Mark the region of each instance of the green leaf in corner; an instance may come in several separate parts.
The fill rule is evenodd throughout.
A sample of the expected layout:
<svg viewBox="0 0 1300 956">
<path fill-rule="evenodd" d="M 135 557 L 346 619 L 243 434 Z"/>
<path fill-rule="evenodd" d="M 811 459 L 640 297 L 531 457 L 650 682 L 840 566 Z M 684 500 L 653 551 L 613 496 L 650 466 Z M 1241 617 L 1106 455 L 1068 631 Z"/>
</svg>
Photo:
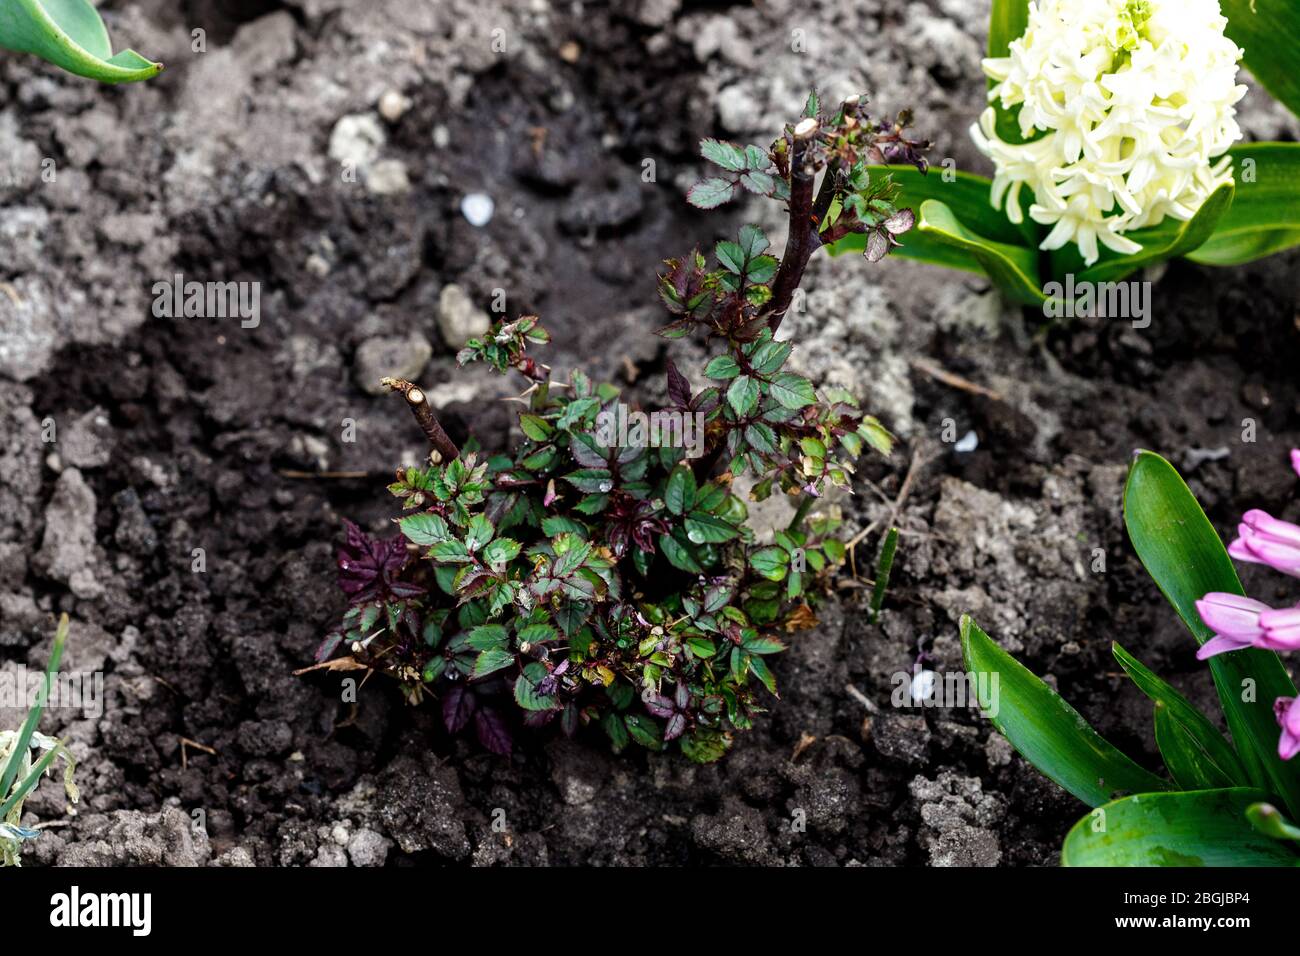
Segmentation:
<svg viewBox="0 0 1300 956">
<path fill-rule="evenodd" d="M 1300 74 L 1296 71 L 1295 51 L 1300 48 L 1300 7 L 1292 0 L 1220 0 L 1220 11 L 1229 19 L 1225 34 L 1244 50 L 1243 63 L 1265 89 L 1294 114 L 1300 117 Z"/>
<path fill-rule="evenodd" d="M 69 631 L 69 616 L 65 613 L 60 615 L 44 679 L 39 687 L 34 701 L 13 743 L 10 755 L 0 772 L 0 822 L 6 822 L 5 817 L 11 809 L 22 801 L 25 795 L 40 779 L 40 773 L 29 774 L 17 789 L 12 789 L 20 767 L 27 752 L 54 683 Z"/>
<path fill-rule="evenodd" d="M 610 739 L 612 751 L 616 754 L 621 753 L 626 747 L 629 741 L 629 735 L 621 715 L 613 711 L 609 711 L 602 720 L 602 725 Z"/>
<path fill-rule="evenodd" d="M 1008 298 L 1023 305 L 1041 305 L 1045 300 L 1038 275 L 1036 250 L 1025 246 L 1005 244 L 988 239 L 965 227 L 946 204 L 937 200 L 928 200 L 921 204 L 915 231 L 921 235 L 966 253 L 976 261 L 980 267 Z"/>
<path fill-rule="evenodd" d="M 721 734 L 704 731 L 697 731 L 681 737 L 681 748 L 683 753 L 688 759 L 701 764 L 714 762 L 724 756 L 731 744 L 731 738 Z"/>
<path fill-rule="evenodd" d="M 1128 535 L 1143 565 L 1200 645 L 1212 638 L 1212 632 L 1201 620 L 1194 603 L 1210 591 L 1244 594 L 1236 571 L 1219 537 L 1186 484 L 1167 460 L 1144 450 L 1135 456 L 1125 487 L 1123 508 Z M 1293 816 L 1300 814 L 1300 765 L 1287 764 L 1277 756 L 1278 729 L 1272 707 L 1277 696 L 1296 696 L 1296 690 L 1277 655 L 1269 650 L 1246 649 L 1212 657 L 1209 662 L 1235 748 L 1252 785 L 1270 790 L 1282 798 Z"/>
<path fill-rule="evenodd" d="M 1209 765 L 1204 779 L 1222 787 L 1246 785 L 1250 781 L 1235 752 L 1207 717 L 1180 693 L 1140 662 L 1116 642 L 1112 642 L 1113 654 L 1128 676 L 1165 714 L 1164 720 L 1178 725 L 1191 748 L 1195 751 L 1197 764 Z M 1199 789 L 1204 787 L 1187 785 L 1166 757 L 1166 764 L 1177 782 L 1186 789 Z M 1166 730 L 1166 737 L 1177 746 L 1183 739 L 1173 735 L 1172 730 Z M 1161 717 L 1157 714 L 1157 739 L 1158 743 Z"/>
<path fill-rule="evenodd" d="M 1233 203 L 1218 222 L 1213 233 L 1205 243 L 1186 255 L 1191 260 L 1204 265 L 1231 266 L 1253 261 L 1300 244 L 1300 192 L 1295 184 L 1300 181 L 1300 143 L 1268 143 L 1240 144 L 1228 150 L 1234 161 L 1236 191 Z"/>
<path fill-rule="evenodd" d="M 398 524 L 403 535 L 413 544 L 419 547 L 428 547 L 446 540 L 450 537 L 450 531 L 446 521 L 441 516 L 430 513 L 418 513 L 401 518 Z"/>
<path fill-rule="evenodd" d="M 757 404 L 760 393 L 759 382 L 754 378 L 747 375 L 741 375 L 733 380 L 726 393 L 727 402 L 738 416 L 747 416 Z"/>
<path fill-rule="evenodd" d="M 694 473 L 690 466 L 684 463 L 678 465 L 670 474 L 665 487 L 664 501 L 669 513 L 676 515 L 681 515 L 691 508 L 695 501 L 697 489 Z"/>
<path fill-rule="evenodd" d="M 657 751 L 662 750 L 663 744 L 661 728 L 654 720 L 647 716 L 636 714 L 624 714 L 623 719 L 629 734 L 634 741 L 650 750 Z"/>
<path fill-rule="evenodd" d="M 1300 863 L 1300 856 L 1286 845 L 1258 832 L 1247 818 L 1246 809 L 1263 798 L 1261 792 L 1246 788 L 1137 794 L 1106 804 L 1079 821 L 1067 835 L 1061 854 L 1062 866 L 1150 866 L 1169 867 L 1260 866 L 1293 866 Z"/>
<path fill-rule="evenodd" d="M 114 55 L 107 30 L 97 10 L 88 0 L 6 0 L 0 7 L 0 47 L 35 55 L 73 74 L 106 83 L 126 83 L 149 79 L 162 71 L 162 64 L 150 61 L 130 49 Z"/>
<path fill-rule="evenodd" d="M 979 691 L 981 708 L 994 725 L 1034 767 L 1084 802 L 1096 807 L 1120 794 L 1168 790 L 1169 784 L 1143 769 L 1097 734 L 1081 715 L 1046 684 L 990 639 L 969 616 L 963 616 L 960 627 L 964 662 Z"/>
<path fill-rule="evenodd" d="M 685 532 L 679 529 L 673 534 L 661 534 L 658 539 L 661 552 L 674 567 L 689 573 L 703 573 L 703 569 L 698 561 L 693 547 L 689 541 L 685 540 Z"/>
<path fill-rule="evenodd" d="M 485 649 L 476 657 L 471 676 L 475 679 L 479 679 L 513 664 L 516 658 L 513 652 L 505 648 L 498 647 Z"/>
</svg>

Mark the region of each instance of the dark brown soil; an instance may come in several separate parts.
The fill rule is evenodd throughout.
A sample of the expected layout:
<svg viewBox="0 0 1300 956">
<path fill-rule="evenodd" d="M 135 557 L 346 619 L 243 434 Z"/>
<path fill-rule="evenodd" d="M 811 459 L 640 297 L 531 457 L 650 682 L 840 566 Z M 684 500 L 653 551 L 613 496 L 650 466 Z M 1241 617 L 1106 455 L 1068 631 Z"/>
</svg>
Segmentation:
<svg viewBox="0 0 1300 956">
<path fill-rule="evenodd" d="M 1119 518 L 1125 463 L 1133 448 L 1160 450 L 1183 469 L 1210 516 L 1225 535 L 1244 507 L 1265 506 L 1297 519 L 1286 450 L 1300 445 L 1296 253 L 1228 272 L 1175 264 L 1156 283 L 1154 324 L 1145 331 L 1098 319 L 1051 327 L 1006 311 L 976 281 L 892 260 L 873 268 L 844 258 L 809 271 L 837 320 L 868 299 L 885 303 L 891 330 L 884 342 L 847 320 L 834 325 L 814 309 L 798 323 L 810 370 L 860 376 L 852 383 L 869 408 L 878 366 L 896 359 L 911 405 L 891 463 L 871 463 L 843 508 L 851 530 L 876 524 L 856 552 L 864 577 L 891 518 L 904 530 L 884 619 L 872 626 L 850 580 L 776 666 L 783 699 L 717 766 L 695 767 L 676 754 L 612 756 L 596 731 L 569 742 L 550 732 L 521 737 L 510 760 L 447 737 L 433 707 L 408 708 L 394 686 L 372 680 L 354 707 L 341 701 L 339 675 L 295 676 L 344 607 L 332 566 L 343 516 L 379 531 L 394 511 L 383 486 L 396 463 L 419 453 L 420 436 L 399 403 L 364 393 L 355 380 L 357 346 L 375 336 L 416 332 L 437 343 L 438 295 L 445 283 L 459 282 L 478 304 L 507 289 L 510 312 L 539 312 L 556 337 L 546 360 L 558 370 L 579 367 L 653 397 L 661 387 L 665 343 L 649 334 L 658 323 L 652 275 L 663 257 L 709 244 L 741 216 L 696 216 L 685 207 L 678 179 L 694 168 L 693 143 L 718 132 L 711 98 L 716 70 L 680 31 L 635 18 L 627 4 L 590 4 L 582 19 L 542 3 L 546 23 L 510 19 L 529 54 L 459 68 L 472 82 L 461 94 L 433 66 L 402 78 L 412 108 L 387 130 L 386 155 L 406 162 L 412 189 L 403 196 L 376 194 L 266 157 L 293 141 L 267 131 L 287 122 L 322 156 L 337 116 L 371 107 L 359 91 L 348 109 L 314 107 L 316 88 L 304 76 L 383 91 L 385 76 L 347 79 L 383 38 L 395 44 L 408 29 L 344 12 L 335 3 L 188 5 L 178 19 L 160 1 L 111 24 L 140 48 L 159 43 L 175 65 L 152 89 L 95 91 L 22 60 L 0 59 L 0 137 L 12 112 L 22 139 L 57 157 L 94 200 L 0 190 L 0 278 L 27 296 L 44 287 L 57 302 L 89 288 L 89 303 L 55 323 L 50 354 L 33 375 L 0 373 L 0 418 L 12 449 L 0 455 L 0 660 L 38 667 L 57 611 L 75 620 L 72 661 L 106 671 L 108 696 L 97 721 L 55 716 L 83 762 L 84 803 L 69 827 L 52 829 L 32 846 L 30 862 L 336 864 L 1051 865 L 1063 835 L 1084 809 L 1015 755 L 970 711 L 893 707 L 894 676 L 917 663 L 942 673 L 961 669 L 956 619 L 968 610 L 1115 743 L 1149 766 L 1157 766 L 1146 699 L 1128 685 L 1109 654 L 1115 638 L 1214 713 L 1209 676 L 1193 657 L 1193 644 L 1132 555 Z M 71 422 L 95 407 L 109 424 L 96 433 L 111 453 L 77 471 L 90 491 L 94 519 L 83 559 L 100 588 L 79 588 L 50 563 L 45 532 L 86 519 L 85 498 L 66 515 L 67 449 L 39 444 L 39 421 Z M 202 150 L 215 164 L 197 186 L 200 202 L 174 178 L 185 144 L 178 136 L 200 134 L 198 67 L 184 55 L 189 23 L 211 22 L 209 40 L 249 72 L 240 122 L 206 130 Z M 254 331 L 231 322 L 146 317 L 152 282 L 175 273 L 262 282 L 262 322 Z M 457 439 L 473 434 L 491 448 L 508 442 L 509 412 L 493 381 L 462 377 L 441 342 L 420 379 L 450 399 L 442 414 Z M 497 214 L 486 229 L 476 229 L 458 211 L 459 197 L 478 189 L 493 195 Z M 914 364 L 928 362 L 1001 393 L 987 398 L 940 383 Z M 3 229 L 17 212 L 34 208 L 48 215 L 37 244 Z M 149 225 L 145 244 L 104 231 L 104 217 L 133 213 Z M 43 820 L 62 816 L 62 798 L 51 783 L 28 805 Z M 72 151 L 74 115 L 98 148 L 92 159 Z M 978 448 L 968 454 L 943 441 L 949 418 Z M 688 3 L 676 16 L 727 16 L 731 7 Z M 959 130 L 943 127 L 939 148 L 964 157 Z M 1248 587 L 1271 599 L 1275 578 L 1245 573 Z M 920 464 L 907 497 L 892 511 L 910 461 Z M 290 477 L 294 473 L 363 471 L 367 478 Z M 324 275 L 306 265 L 329 238 Z M 642 160 L 656 159 L 657 183 L 641 182 Z M 581 40 L 574 64 L 558 56 L 565 41 Z M 448 19 L 432 13 L 432 50 Z M 193 549 L 204 548 L 206 571 L 192 571 Z M 341 440 L 345 419 L 356 423 L 355 442 Z M 1254 442 L 1242 441 L 1243 420 L 1256 423 Z"/>
</svg>

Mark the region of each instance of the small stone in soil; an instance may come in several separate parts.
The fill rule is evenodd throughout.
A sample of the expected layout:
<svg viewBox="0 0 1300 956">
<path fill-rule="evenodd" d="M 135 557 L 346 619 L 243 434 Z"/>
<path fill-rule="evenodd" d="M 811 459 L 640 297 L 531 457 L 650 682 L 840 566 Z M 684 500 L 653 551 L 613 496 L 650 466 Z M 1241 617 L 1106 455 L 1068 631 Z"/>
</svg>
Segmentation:
<svg viewBox="0 0 1300 956">
<path fill-rule="evenodd" d="M 878 752 L 885 758 L 903 764 L 917 766 L 925 764 L 928 758 L 928 746 L 931 735 L 923 715 L 901 715 L 882 713 L 873 722 L 871 738 Z"/>
<path fill-rule="evenodd" d="M 102 593 L 102 587 L 94 579 L 90 566 L 94 561 L 96 498 L 77 468 L 67 468 L 61 474 L 45 513 L 46 525 L 41 549 L 35 557 L 35 566 L 49 578 L 68 584 L 78 596 L 90 598 Z"/>
<path fill-rule="evenodd" d="M 593 232 L 608 234 L 616 233 L 629 227 L 640 215 L 644 207 L 644 197 L 639 187 L 639 179 L 632 182 L 621 182 L 612 189 L 585 192 L 566 205 L 560 215 L 559 224 L 568 234 L 581 235 Z"/>
<path fill-rule="evenodd" d="M 400 91 L 395 89 L 389 89 L 380 98 L 378 105 L 379 112 L 385 121 L 392 123 L 396 122 L 411 108 L 411 100 Z"/>
<path fill-rule="evenodd" d="M 416 332 L 406 336 L 378 336 L 367 340 L 358 347 L 353 364 L 353 373 L 357 385 L 371 395 L 382 395 L 386 391 L 379 383 L 384 376 L 416 380 L 433 354 L 433 347 L 427 339 Z"/>
<path fill-rule="evenodd" d="M 484 227 L 491 221 L 495 208 L 494 199 L 485 193 L 469 193 L 462 198 L 460 205 L 461 212 L 467 221 L 472 225 L 479 228 Z"/>
<path fill-rule="evenodd" d="M 384 159 L 377 162 L 367 170 L 365 181 L 368 191 L 377 195 L 399 195 L 409 192 L 411 187 L 406 166 L 400 159 Z"/>
<path fill-rule="evenodd" d="M 369 113 L 347 115 L 339 119 L 330 135 L 329 154 L 336 162 L 356 168 L 363 168 L 374 162 L 386 141 L 384 130 L 375 117 Z"/>
<path fill-rule="evenodd" d="M 113 433 L 106 410 L 96 407 L 68 423 L 65 431 L 59 436 L 58 447 L 64 463 L 82 469 L 101 467 L 109 462 L 114 444 Z"/>
<path fill-rule="evenodd" d="M 383 866 L 393 842 L 371 829 L 360 829 L 351 835 L 347 845 L 347 852 L 354 866 L 362 867 L 369 866 Z"/>
<path fill-rule="evenodd" d="M 461 286 L 450 283 L 442 289 L 439 295 L 438 327 L 444 342 L 451 348 L 460 349 L 469 339 L 485 335 L 491 326 L 491 320 L 487 313 L 475 305 Z"/>
</svg>

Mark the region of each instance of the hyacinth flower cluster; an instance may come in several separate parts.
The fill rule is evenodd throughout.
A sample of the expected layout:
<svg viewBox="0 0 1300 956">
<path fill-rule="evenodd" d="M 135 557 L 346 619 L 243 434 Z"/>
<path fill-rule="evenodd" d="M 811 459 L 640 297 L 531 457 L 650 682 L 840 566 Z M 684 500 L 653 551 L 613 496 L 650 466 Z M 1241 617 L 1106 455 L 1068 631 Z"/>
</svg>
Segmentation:
<svg viewBox="0 0 1300 956">
<path fill-rule="evenodd" d="M 1198 614 L 1216 636 L 1200 648 L 1197 657 L 1203 660 L 1216 655 L 1251 647 L 1283 652 L 1300 650 L 1300 606 L 1275 609 L 1264 603 L 1244 596 L 1212 591 L 1197 602 Z M 1239 526 L 1238 536 L 1229 547 L 1229 555 L 1240 561 L 1265 565 L 1290 576 L 1300 578 L 1300 526 L 1273 517 L 1264 511 L 1256 509 L 1246 512 Z M 1281 729 L 1278 751 L 1283 760 L 1293 759 L 1300 749 L 1300 697 L 1279 697 L 1273 706 Z M 1300 449 L 1291 451 L 1291 464 L 1300 476 Z"/>
<path fill-rule="evenodd" d="M 473 728 L 482 746 L 506 755 L 520 727 L 600 728 L 616 752 L 632 743 L 655 751 L 674 746 L 695 762 L 718 760 L 778 692 L 771 662 L 792 634 L 815 624 L 818 604 L 845 553 L 834 508 L 817 506 L 830 488 L 850 489 L 855 459 L 868 450 L 888 454 L 893 436 L 842 390 L 818 389 L 789 365 L 796 344 L 776 338 L 811 255 L 833 236 L 863 234 L 873 262 L 887 254 L 910 225 L 910 215 L 894 203 L 890 179 L 866 171 L 884 155 L 912 157 L 923 168 L 922 144 L 906 140 L 899 122 L 875 122 L 857 96 L 823 112 L 816 95 L 768 149 L 705 139 L 700 153 L 714 168 L 686 197 L 698 208 L 713 208 L 747 193 L 777 200 L 789 213 L 789 236 L 779 259 L 762 229 L 748 224 L 707 254 L 695 249 L 665 262 L 655 286 L 669 316 L 657 333 L 668 340 L 703 335 L 712 355 L 694 382 L 666 361 L 666 405 L 644 411 L 660 431 L 635 435 L 610 425 L 644 413 L 611 384 L 595 382 L 578 369 L 559 379 L 529 352 L 551 339 L 535 315 L 497 323 L 484 338 L 469 341 L 456 358 L 523 378 L 518 444 L 509 454 L 486 454 L 469 441 L 459 448 L 437 419 L 423 390 L 411 382 L 386 378 L 385 386 L 403 395 L 433 448 L 427 464 L 400 469 L 389 490 L 402 504 L 393 537 L 373 538 L 351 523 L 338 557 L 339 582 L 351 606 L 318 650 L 318 666 L 381 672 L 397 679 L 410 702 L 435 699 L 450 734 Z M 796 508 L 792 522 L 761 538 L 749 521 L 749 501 L 785 495 Z M 741 475 L 753 483 L 747 501 L 732 484 Z"/>
<path fill-rule="evenodd" d="M 1244 141 L 1235 113 L 1247 89 L 1238 80 L 1238 66 L 1248 69 L 1256 84 L 1255 99 L 1266 90 L 1293 113 L 1300 116 L 1300 54 L 1290 38 L 1300 35 L 1300 4 L 1243 0 L 992 0 L 985 71 L 990 86 L 987 104 L 969 128 L 977 148 L 993 163 L 993 179 L 946 164 L 941 176 L 922 177 L 901 166 L 887 166 L 900 190 L 898 202 L 916 209 L 916 224 L 899 256 L 987 277 L 1009 301 L 1038 308 L 1048 317 L 1096 314 L 1088 292 L 1179 256 L 1206 266 L 1236 266 L 1300 245 L 1294 224 L 1300 203 L 1300 143 Z M 835 245 L 832 254 L 860 251 L 865 238 L 851 235 Z"/>
<path fill-rule="evenodd" d="M 1235 80 L 1242 51 L 1223 34 L 1227 23 L 1216 0 L 1040 0 L 1030 5 L 1028 31 L 1010 45 L 1009 56 L 984 59 L 982 68 L 996 83 L 988 96 L 1016 114 L 1020 143 L 998 137 L 996 112 L 990 107 L 971 130 L 975 143 L 996 165 L 991 200 L 1014 224 L 1023 221 L 1021 187 L 1031 190 L 1030 218 L 1051 228 L 1039 248 L 1050 251 L 1074 242 L 1089 267 L 1099 258 L 1098 243 L 1124 255 L 1142 250 L 1125 232 L 1159 224 L 1166 216 L 1189 221 L 1216 188 L 1232 179 L 1231 158 L 1219 159 L 1241 135 L 1233 108 L 1247 90 Z"/>
</svg>

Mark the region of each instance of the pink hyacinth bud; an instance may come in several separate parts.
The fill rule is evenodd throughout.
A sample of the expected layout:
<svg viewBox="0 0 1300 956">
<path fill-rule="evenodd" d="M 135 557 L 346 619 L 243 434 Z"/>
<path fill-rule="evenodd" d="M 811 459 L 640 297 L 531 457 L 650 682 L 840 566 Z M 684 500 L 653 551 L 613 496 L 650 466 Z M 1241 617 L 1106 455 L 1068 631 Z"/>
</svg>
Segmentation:
<svg viewBox="0 0 1300 956">
<path fill-rule="evenodd" d="M 1257 645 L 1264 635 L 1260 620 L 1263 614 L 1272 610 L 1267 604 L 1243 596 L 1221 592 L 1211 592 L 1195 603 L 1202 620 L 1216 636 L 1198 649 L 1197 658 L 1202 660 L 1223 653 Z"/>
<path fill-rule="evenodd" d="M 1250 647 L 1280 651 L 1300 651 L 1300 607 L 1273 609 L 1261 602 L 1235 594 L 1211 591 L 1195 604 L 1201 619 L 1215 634 L 1214 638 L 1204 644 L 1197 653 L 1197 658 L 1203 660 L 1218 654 Z"/>
<path fill-rule="evenodd" d="M 1260 615 L 1259 623 L 1263 633 L 1259 646 L 1278 651 L 1289 651 L 1300 650 L 1300 606 L 1267 611 Z"/>
<path fill-rule="evenodd" d="M 1282 731 L 1279 741 L 1278 751 L 1280 759 L 1289 760 L 1300 751 L 1300 698 L 1280 697 L 1275 701 L 1274 712 Z"/>
<path fill-rule="evenodd" d="M 1277 519 L 1260 509 L 1253 509 L 1244 515 L 1238 529 L 1239 536 L 1228 548 L 1229 554 L 1235 559 L 1248 562 L 1264 564 L 1289 575 L 1300 577 L 1300 527 L 1288 522 Z"/>
</svg>

